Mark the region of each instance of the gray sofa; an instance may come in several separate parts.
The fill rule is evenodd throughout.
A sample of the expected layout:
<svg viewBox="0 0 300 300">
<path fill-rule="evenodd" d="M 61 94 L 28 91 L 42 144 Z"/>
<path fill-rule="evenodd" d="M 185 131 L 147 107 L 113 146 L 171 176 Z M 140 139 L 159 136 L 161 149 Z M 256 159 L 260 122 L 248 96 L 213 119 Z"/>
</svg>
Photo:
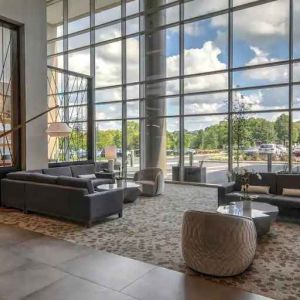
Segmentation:
<svg viewBox="0 0 300 300">
<path fill-rule="evenodd" d="M 279 215 L 283 216 L 299 218 L 300 216 L 300 197 L 288 196 L 281 195 L 283 188 L 296 189 L 300 189 L 300 174 L 291 174 L 269 173 L 260 173 L 262 178 L 260 179 L 255 175 L 250 175 L 250 185 L 265 186 L 270 186 L 270 194 L 253 194 L 257 196 L 255 201 L 268 203 L 275 205 L 279 208 Z M 228 204 L 233 201 L 239 201 L 241 196 L 237 193 L 241 191 L 241 185 L 238 181 L 236 182 L 232 182 L 221 185 L 218 188 L 218 205 L 224 205 Z"/>
<path fill-rule="evenodd" d="M 123 191 L 118 189 L 112 191 L 96 192 L 95 187 L 101 184 L 114 182 L 114 175 L 109 173 L 97 172 L 97 164 L 89 164 L 87 165 L 75 165 L 67 167 L 59 167 L 39 170 L 15 172 L 7 174 L 7 178 L 1 180 L 1 195 L 2 205 L 6 207 L 16 208 L 28 212 L 33 212 L 77 222 L 90 226 L 94 223 L 108 216 L 116 214 L 122 217 L 123 201 Z M 93 179 L 85 178 L 77 178 L 81 175 L 95 174 L 97 178 Z"/>
</svg>

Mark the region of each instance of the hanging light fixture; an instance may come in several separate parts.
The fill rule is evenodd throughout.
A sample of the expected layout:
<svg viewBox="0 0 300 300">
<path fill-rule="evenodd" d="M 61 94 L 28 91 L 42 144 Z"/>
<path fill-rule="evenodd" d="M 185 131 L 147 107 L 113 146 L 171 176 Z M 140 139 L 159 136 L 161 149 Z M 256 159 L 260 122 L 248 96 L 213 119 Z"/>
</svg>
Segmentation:
<svg viewBox="0 0 300 300">
<path fill-rule="evenodd" d="M 52 137 L 67 137 L 71 135 L 72 130 L 66 123 L 60 122 L 53 122 L 55 123 L 51 123 L 46 131 L 49 136 Z"/>
</svg>

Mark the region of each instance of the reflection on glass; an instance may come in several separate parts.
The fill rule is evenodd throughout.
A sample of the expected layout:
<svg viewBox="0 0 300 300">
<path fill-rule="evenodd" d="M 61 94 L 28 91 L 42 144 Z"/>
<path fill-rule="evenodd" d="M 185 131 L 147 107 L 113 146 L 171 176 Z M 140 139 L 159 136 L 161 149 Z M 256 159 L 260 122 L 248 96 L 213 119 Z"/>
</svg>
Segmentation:
<svg viewBox="0 0 300 300">
<path fill-rule="evenodd" d="M 121 37 L 121 23 L 117 23 L 106 27 L 100 28 L 95 30 L 95 42 L 97 43 L 112 39 Z"/>
<path fill-rule="evenodd" d="M 87 50 L 76 51 L 78 52 L 73 52 L 68 54 L 68 61 L 69 65 L 68 66 L 70 71 L 72 71 L 88 75 L 90 75 L 90 49 L 85 49 Z"/>
<path fill-rule="evenodd" d="M 122 103 L 112 103 L 108 104 L 100 104 L 96 105 L 96 120 L 116 119 L 121 119 L 122 117 Z"/>
<path fill-rule="evenodd" d="M 167 81 L 154 83 L 146 84 L 146 96 L 158 96 L 173 95 L 177 95 L 179 92 L 179 80 L 175 79 L 177 80 L 169 80 Z"/>
<path fill-rule="evenodd" d="M 47 59 L 47 64 L 51 66 L 63 69 L 64 67 L 64 59 L 63 55 L 58 55 L 56 56 L 52 56 Z"/>
<path fill-rule="evenodd" d="M 279 0 L 277 1 L 272 1 L 268 3 L 236 11 L 233 14 L 233 66 L 236 67 L 248 65 L 254 65 L 288 59 L 289 53 L 289 32 L 288 28 L 289 4 L 289 0 Z"/>
<path fill-rule="evenodd" d="M 228 8 L 228 0 L 192 0 L 184 3 L 184 18 L 187 19 L 195 17 L 209 13 L 221 10 Z"/>
<path fill-rule="evenodd" d="M 78 48 L 89 45 L 90 43 L 90 33 L 88 32 L 86 33 L 70 37 L 68 40 L 68 50 L 70 50 Z"/>
<path fill-rule="evenodd" d="M 127 123 L 127 154 L 126 152 L 127 160 L 127 175 L 129 178 L 133 177 L 134 173 L 138 171 L 140 166 L 140 153 L 139 132 L 140 124 L 139 120 L 128 120 Z"/>
<path fill-rule="evenodd" d="M 128 38 L 126 41 L 126 67 L 127 65 L 126 74 L 126 79 L 127 83 L 138 82 L 139 80 L 139 40 L 138 36 L 133 38 Z"/>
<path fill-rule="evenodd" d="M 63 36 L 63 3 L 62 1 L 58 1 L 52 4 L 48 5 L 47 6 L 47 38 L 48 40 Z"/>
<path fill-rule="evenodd" d="M 184 115 L 197 114 L 221 113 L 229 112 L 228 111 L 228 93 L 217 93 L 213 94 L 205 94 L 186 96 L 184 98 Z"/>
<path fill-rule="evenodd" d="M 238 87 L 259 86 L 286 83 L 288 82 L 288 77 L 289 73 L 288 69 L 288 65 L 278 65 L 280 66 L 264 67 L 265 68 L 250 69 L 242 71 L 237 71 L 233 73 L 233 87 Z"/>
<path fill-rule="evenodd" d="M 146 108 L 146 112 L 153 113 L 154 111 L 156 116 L 174 116 L 179 115 L 179 98 L 177 97 L 171 97 L 167 98 L 161 98 L 147 99 L 145 102 Z"/>
<path fill-rule="evenodd" d="M 228 15 L 226 14 L 215 17 L 190 23 L 184 25 L 184 74 L 192 74 L 212 71 L 226 69 L 228 64 L 227 59 L 228 61 Z"/>
<path fill-rule="evenodd" d="M 63 50 L 63 41 L 61 38 L 60 40 L 56 40 L 52 42 L 48 42 L 47 47 L 47 54 L 50 55 L 62 52 Z"/>
<path fill-rule="evenodd" d="M 138 13 L 139 11 L 139 0 L 129 0 L 131 1 L 126 1 L 126 14 L 127 16 Z"/>
<path fill-rule="evenodd" d="M 103 24 L 111 21 L 116 20 L 121 18 L 121 0 L 115 0 L 107 1 L 99 0 L 95 0 L 95 25 Z"/>
<path fill-rule="evenodd" d="M 107 86 L 118 85 L 122 83 L 122 70 L 121 47 L 121 42 L 120 41 L 107 44 L 103 45 L 95 48 L 96 62 L 95 60 L 96 68 L 96 87 L 103 87 Z"/>
<path fill-rule="evenodd" d="M 180 21 L 179 20 L 179 6 L 177 5 L 175 6 L 174 6 L 159 10 L 159 11 L 154 13 L 150 16 L 153 28 L 166 25 Z"/>
<path fill-rule="evenodd" d="M 90 27 L 90 5 L 89 1 L 81 0 L 68 0 L 68 33 L 71 33 L 79 31 L 87 28 Z"/>
<path fill-rule="evenodd" d="M 95 101 L 98 102 L 106 102 L 117 101 L 121 101 L 122 99 L 122 88 L 120 87 L 116 88 L 112 88 L 106 89 L 96 90 L 95 95 Z"/>
</svg>

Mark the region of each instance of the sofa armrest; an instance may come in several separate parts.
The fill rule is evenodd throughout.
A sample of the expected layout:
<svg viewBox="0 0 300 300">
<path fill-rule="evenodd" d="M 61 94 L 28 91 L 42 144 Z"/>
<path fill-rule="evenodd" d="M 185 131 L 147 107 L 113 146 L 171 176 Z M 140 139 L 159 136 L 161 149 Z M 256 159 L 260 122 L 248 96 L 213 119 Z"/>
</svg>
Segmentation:
<svg viewBox="0 0 300 300">
<path fill-rule="evenodd" d="M 225 202 L 225 198 L 226 194 L 234 191 L 235 182 L 227 182 L 229 183 L 225 183 L 218 186 L 218 206 L 228 204 Z"/>
<path fill-rule="evenodd" d="M 86 195 L 85 198 L 89 198 L 88 199 L 90 203 L 90 217 L 91 221 L 96 221 L 94 220 L 100 219 L 113 214 L 117 214 L 122 213 L 123 205 L 123 189 L 115 189 L 115 190 L 99 192 L 94 192 L 96 193 Z"/>
<path fill-rule="evenodd" d="M 96 172 L 95 174 L 96 178 L 103 179 L 115 179 L 115 173 L 111 172 Z"/>
</svg>

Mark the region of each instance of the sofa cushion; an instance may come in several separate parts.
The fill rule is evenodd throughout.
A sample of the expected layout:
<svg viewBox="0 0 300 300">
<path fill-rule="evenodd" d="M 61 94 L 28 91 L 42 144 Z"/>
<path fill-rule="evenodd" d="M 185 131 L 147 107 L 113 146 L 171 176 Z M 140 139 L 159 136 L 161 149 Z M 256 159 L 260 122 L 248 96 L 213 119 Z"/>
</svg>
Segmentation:
<svg viewBox="0 0 300 300">
<path fill-rule="evenodd" d="M 76 165 L 70 166 L 73 178 L 74 177 L 78 177 L 80 175 L 95 174 L 95 165 L 93 164 L 87 164 L 83 165 Z"/>
<path fill-rule="evenodd" d="M 69 186 L 78 188 L 82 188 L 87 189 L 89 194 L 90 194 L 94 193 L 94 189 L 91 180 L 87 179 L 70 177 L 66 176 L 59 176 L 57 179 L 57 183 L 58 185 Z"/>
<path fill-rule="evenodd" d="M 248 189 L 244 184 L 241 189 L 241 191 L 243 191 L 247 189 L 249 193 L 267 194 L 269 194 L 270 190 L 270 187 L 268 186 L 262 186 L 252 185 L 248 185 Z"/>
<path fill-rule="evenodd" d="M 291 189 L 283 188 L 283 190 L 282 195 L 284 196 L 288 196 L 299 197 L 300 199 L 300 189 Z"/>
<path fill-rule="evenodd" d="M 72 173 L 70 167 L 54 167 L 56 168 L 43 169 L 43 174 L 51 175 L 56 176 L 68 176 L 72 177 Z"/>
<path fill-rule="evenodd" d="M 90 179 L 96 179 L 96 175 L 94 174 L 84 174 L 76 176 L 79 178 Z"/>
<path fill-rule="evenodd" d="M 300 189 L 300 175 L 296 174 L 278 174 L 277 177 L 277 192 L 275 192 L 279 195 L 282 195 L 283 188 L 294 189 Z"/>
<path fill-rule="evenodd" d="M 253 174 L 250 174 L 250 178 L 249 183 L 250 185 L 263 186 L 270 186 L 270 193 L 272 194 L 276 194 L 276 178 L 277 174 L 273 173 L 258 173 L 261 175 L 261 179 L 259 179 L 257 175 Z M 237 179 L 234 189 L 237 191 L 240 191 L 241 189 L 241 185 L 240 180 Z"/>
<path fill-rule="evenodd" d="M 57 176 L 53 176 L 44 174 L 36 173 L 31 173 L 23 171 L 19 171 L 21 172 L 15 172 L 9 173 L 7 174 L 7 178 L 15 180 L 30 181 L 41 183 L 54 184 L 56 184 Z"/>
</svg>

